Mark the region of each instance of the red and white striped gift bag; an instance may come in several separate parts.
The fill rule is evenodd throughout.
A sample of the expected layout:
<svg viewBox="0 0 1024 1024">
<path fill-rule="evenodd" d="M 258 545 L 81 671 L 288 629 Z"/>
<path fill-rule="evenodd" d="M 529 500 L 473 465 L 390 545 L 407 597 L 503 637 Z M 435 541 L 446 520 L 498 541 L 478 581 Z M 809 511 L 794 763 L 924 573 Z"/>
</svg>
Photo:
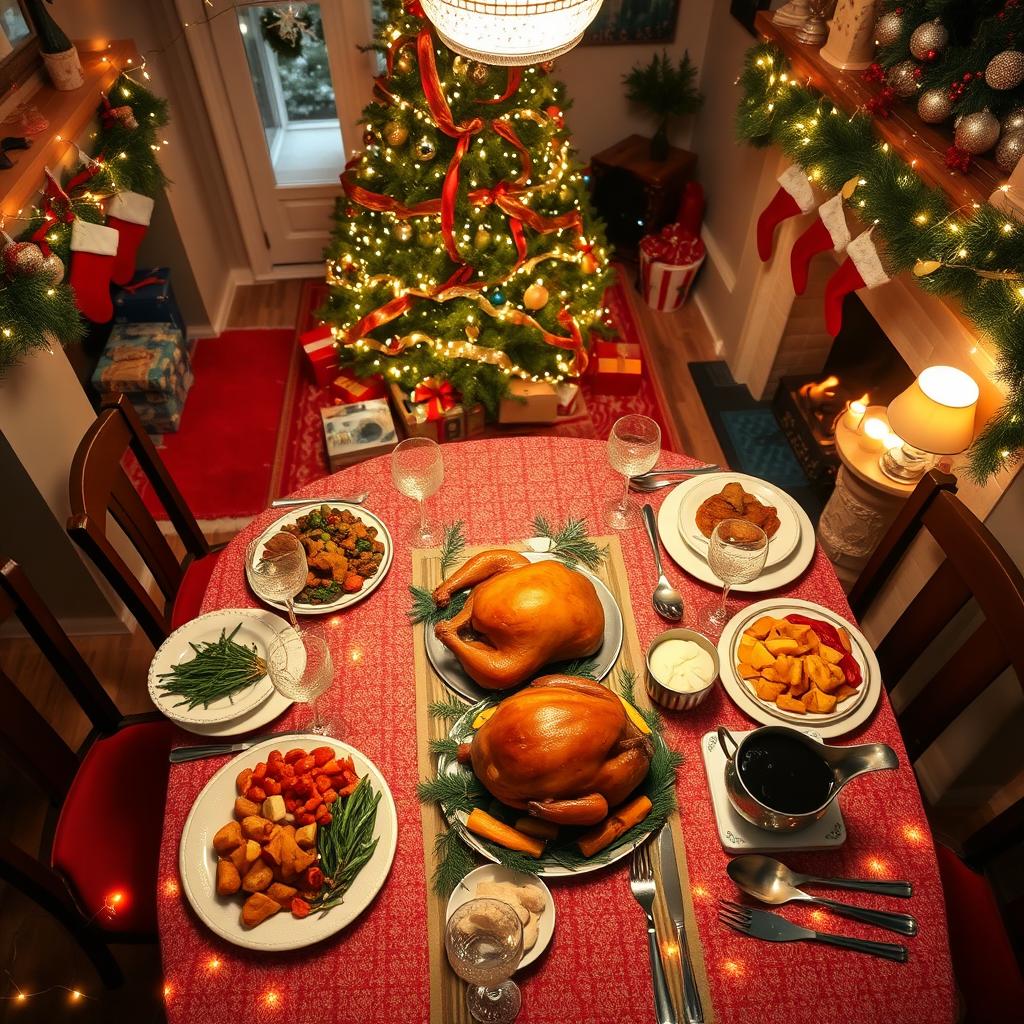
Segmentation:
<svg viewBox="0 0 1024 1024">
<path fill-rule="evenodd" d="M 697 273 L 705 260 L 705 249 L 702 240 L 675 223 L 664 227 L 659 234 L 646 236 L 640 244 L 642 286 L 646 301 L 651 308 L 663 312 L 673 312 L 685 303 Z"/>
</svg>

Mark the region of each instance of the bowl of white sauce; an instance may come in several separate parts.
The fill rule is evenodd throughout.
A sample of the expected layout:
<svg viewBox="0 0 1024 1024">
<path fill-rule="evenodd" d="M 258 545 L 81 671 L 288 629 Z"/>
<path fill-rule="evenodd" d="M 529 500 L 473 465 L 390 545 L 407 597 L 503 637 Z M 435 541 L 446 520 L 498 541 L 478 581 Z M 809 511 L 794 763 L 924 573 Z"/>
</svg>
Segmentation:
<svg viewBox="0 0 1024 1024">
<path fill-rule="evenodd" d="M 712 690 L 719 677 L 720 663 L 716 645 L 699 632 L 686 628 L 674 628 L 656 637 L 649 647 L 646 658 L 646 691 L 652 700 L 671 710 L 689 710 L 699 706 Z"/>
</svg>

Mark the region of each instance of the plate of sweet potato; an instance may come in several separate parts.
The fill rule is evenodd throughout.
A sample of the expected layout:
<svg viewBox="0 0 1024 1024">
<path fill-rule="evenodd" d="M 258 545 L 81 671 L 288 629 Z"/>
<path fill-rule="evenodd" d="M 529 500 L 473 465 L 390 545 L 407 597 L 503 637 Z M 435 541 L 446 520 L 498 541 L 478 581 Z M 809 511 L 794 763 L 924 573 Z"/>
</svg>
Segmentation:
<svg viewBox="0 0 1024 1024">
<path fill-rule="evenodd" d="M 358 751 L 337 740 L 313 735 L 274 738 L 249 748 L 218 770 L 197 797 L 184 826 L 179 847 L 179 868 L 184 894 L 201 920 L 217 934 L 238 946 L 264 950 L 284 950 L 305 947 L 338 932 L 367 909 L 388 876 L 397 844 L 397 816 L 391 792 L 376 765 Z"/>
</svg>

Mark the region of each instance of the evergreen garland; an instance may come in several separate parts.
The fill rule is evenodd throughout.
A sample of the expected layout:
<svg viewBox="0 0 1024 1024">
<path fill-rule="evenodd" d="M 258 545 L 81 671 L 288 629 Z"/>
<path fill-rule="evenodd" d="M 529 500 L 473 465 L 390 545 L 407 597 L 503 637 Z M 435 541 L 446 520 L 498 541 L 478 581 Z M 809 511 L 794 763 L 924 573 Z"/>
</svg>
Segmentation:
<svg viewBox="0 0 1024 1024">
<path fill-rule="evenodd" d="M 970 475 L 979 483 L 1024 459 L 1024 268 L 1024 223 L 988 205 L 954 209 L 941 190 L 927 186 L 897 154 L 877 139 L 867 114 L 850 115 L 790 76 L 786 55 L 772 44 L 762 44 L 749 50 L 739 82 L 743 93 L 735 118 L 739 140 L 761 147 L 776 145 L 830 195 L 855 178 L 861 183 L 847 204 L 865 225 L 874 223 L 891 273 L 915 270 L 917 283 L 931 294 L 957 300 L 977 331 L 995 347 L 996 377 L 1008 390 L 1005 405 L 986 425 L 968 453 Z"/>
</svg>

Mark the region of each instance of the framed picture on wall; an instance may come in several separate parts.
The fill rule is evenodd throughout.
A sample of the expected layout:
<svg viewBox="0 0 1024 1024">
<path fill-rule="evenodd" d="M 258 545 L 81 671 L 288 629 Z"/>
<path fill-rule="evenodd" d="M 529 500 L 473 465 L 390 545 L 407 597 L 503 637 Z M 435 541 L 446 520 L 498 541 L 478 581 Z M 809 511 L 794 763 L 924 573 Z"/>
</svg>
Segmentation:
<svg viewBox="0 0 1024 1024">
<path fill-rule="evenodd" d="M 771 5 L 771 0 L 731 0 L 730 9 L 732 16 L 742 24 L 752 35 L 756 35 L 755 24 L 755 16 L 758 11 L 768 9 Z"/>
<path fill-rule="evenodd" d="M 584 34 L 583 45 L 599 45 L 669 43 L 674 41 L 679 10 L 680 0 L 604 0 L 601 10 Z"/>
</svg>

